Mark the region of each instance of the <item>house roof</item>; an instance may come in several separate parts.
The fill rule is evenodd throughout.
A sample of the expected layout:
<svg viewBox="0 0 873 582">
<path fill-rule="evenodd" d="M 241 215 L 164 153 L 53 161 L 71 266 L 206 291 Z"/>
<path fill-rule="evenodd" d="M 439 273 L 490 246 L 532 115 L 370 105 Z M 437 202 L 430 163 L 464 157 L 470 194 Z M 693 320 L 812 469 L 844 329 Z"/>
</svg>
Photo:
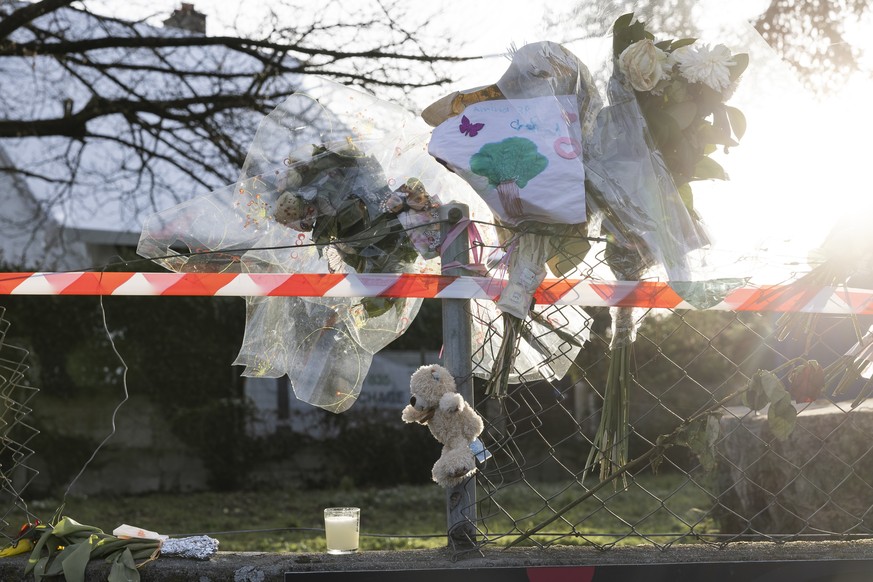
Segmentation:
<svg viewBox="0 0 873 582">
<path fill-rule="evenodd" d="M 3 138 L 0 144 L 29 191 L 44 212 L 62 228 L 79 230 L 86 237 L 106 238 L 93 233 L 139 233 L 145 216 L 236 180 L 240 168 L 229 163 L 205 130 L 187 129 L 170 118 L 140 111 L 132 122 L 120 114 L 89 120 L 86 138 L 56 136 Z M 50 120 L 79 112 L 96 95 L 105 100 L 125 99 L 138 101 L 199 100 L 193 111 L 205 112 L 214 97 L 247 90 L 264 65 L 257 57 L 219 45 L 152 48 L 145 46 L 95 48 L 84 53 L 93 65 L 85 65 L 80 53 L 60 57 L 45 55 L 0 58 L 0 77 L 15 81 L 0 83 L 0 116 L 10 120 Z M 187 37 L 194 33 L 97 16 L 68 6 L 46 14 L 14 32 L 10 39 L 23 44 L 43 34 L 62 42 L 110 38 Z M 242 158 L 262 117 L 259 112 L 236 109 L 212 118 L 212 122 L 231 130 L 237 141 L 232 145 Z M 270 80 L 269 94 L 280 95 L 293 93 L 297 78 L 287 75 Z M 25 4 L 13 1 L 0 7 L 0 12 L 9 13 Z"/>
</svg>

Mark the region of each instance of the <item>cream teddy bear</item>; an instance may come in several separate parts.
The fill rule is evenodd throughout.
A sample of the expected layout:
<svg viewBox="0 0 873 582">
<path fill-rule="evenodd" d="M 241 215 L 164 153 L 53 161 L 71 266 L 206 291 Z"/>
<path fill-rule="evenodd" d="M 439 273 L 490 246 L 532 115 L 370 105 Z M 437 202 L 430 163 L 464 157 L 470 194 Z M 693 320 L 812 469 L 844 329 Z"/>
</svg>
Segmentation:
<svg viewBox="0 0 873 582">
<path fill-rule="evenodd" d="M 421 367 L 412 375 L 410 383 L 411 396 L 410 403 L 402 410 L 402 420 L 407 423 L 417 422 L 428 426 L 433 435 L 443 446 L 441 455 L 434 465 L 432 473 L 433 479 L 439 486 L 447 487 L 459 484 L 476 472 L 476 459 L 469 445 L 482 433 L 484 427 L 482 419 L 457 391 L 455 380 L 446 368 L 438 365 L 427 365 Z"/>
</svg>

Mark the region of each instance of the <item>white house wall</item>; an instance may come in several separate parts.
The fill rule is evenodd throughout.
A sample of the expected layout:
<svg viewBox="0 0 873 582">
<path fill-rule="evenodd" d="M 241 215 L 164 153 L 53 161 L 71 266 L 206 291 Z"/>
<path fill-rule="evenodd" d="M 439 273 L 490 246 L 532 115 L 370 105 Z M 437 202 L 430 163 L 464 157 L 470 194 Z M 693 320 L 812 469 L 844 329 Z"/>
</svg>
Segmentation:
<svg viewBox="0 0 873 582">
<path fill-rule="evenodd" d="M 66 240 L 62 230 L 52 217 L 43 212 L 24 182 L 12 174 L 0 171 L 0 207 L 4 208 L 0 216 L 0 264 L 7 268 L 30 270 L 57 270 L 81 268 L 88 263 L 86 246 L 83 242 Z M 0 167 L 10 166 L 10 160 L 0 146 Z"/>
</svg>

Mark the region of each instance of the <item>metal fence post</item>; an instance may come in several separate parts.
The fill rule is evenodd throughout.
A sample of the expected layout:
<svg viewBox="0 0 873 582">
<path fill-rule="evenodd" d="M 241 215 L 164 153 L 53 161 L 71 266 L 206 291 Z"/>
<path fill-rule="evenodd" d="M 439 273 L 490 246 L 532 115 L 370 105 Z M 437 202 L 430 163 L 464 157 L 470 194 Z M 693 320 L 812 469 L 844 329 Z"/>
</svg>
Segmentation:
<svg viewBox="0 0 873 582">
<path fill-rule="evenodd" d="M 471 327 L 469 300 L 461 299 L 442 299 L 443 364 L 456 379 L 458 391 L 470 405 L 474 405 L 471 356 L 472 352 Z M 462 484 L 447 489 L 447 526 L 449 546 L 469 546 L 475 543 L 476 496 L 475 479 L 469 479 Z M 441 249 L 442 275 L 467 275 L 467 270 L 460 266 L 445 268 L 449 264 L 465 265 L 469 263 L 469 240 L 467 229 L 463 229 L 456 237 Z M 463 204 L 447 204 L 441 207 L 441 218 L 443 222 L 444 236 L 461 221 L 469 218 L 469 208 Z"/>
</svg>

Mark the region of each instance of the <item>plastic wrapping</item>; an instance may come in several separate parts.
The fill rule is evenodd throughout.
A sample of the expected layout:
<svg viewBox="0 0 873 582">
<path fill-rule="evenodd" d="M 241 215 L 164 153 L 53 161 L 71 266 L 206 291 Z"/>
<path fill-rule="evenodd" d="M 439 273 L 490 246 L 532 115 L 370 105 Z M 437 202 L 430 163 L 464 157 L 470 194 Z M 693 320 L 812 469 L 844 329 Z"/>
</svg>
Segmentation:
<svg viewBox="0 0 873 582">
<path fill-rule="evenodd" d="M 531 382 L 541 380 L 554 381 L 564 377 L 584 344 L 590 337 L 591 318 L 578 306 L 535 305 L 529 312 L 515 345 L 516 353 L 513 366 L 508 371 L 508 383 Z M 473 374 L 482 378 L 490 378 L 499 353 L 499 349 L 507 330 L 500 312 L 493 301 L 474 301 L 471 306 L 473 321 L 473 344 L 486 347 L 473 352 Z"/>
<path fill-rule="evenodd" d="M 693 279 L 693 266 L 688 253 L 704 248 L 710 242 L 701 224 L 693 220 L 685 206 L 659 152 L 652 147 L 645 122 L 632 90 L 624 82 L 620 73 L 615 73 L 609 83 L 609 104 L 599 115 L 596 135 L 586 161 L 589 182 L 588 201 L 592 212 L 600 216 L 600 229 L 614 248 L 607 253 L 607 262 L 618 279 L 638 280 L 648 269 L 657 264 L 662 265 L 670 280 L 689 281 Z"/>
<path fill-rule="evenodd" d="M 586 338 L 589 318 L 581 309 L 562 307 L 561 323 L 555 327 L 532 306 L 534 291 L 547 273 L 546 265 L 557 265 L 557 258 L 569 225 L 584 225 L 587 221 L 583 151 L 592 132 L 601 102 L 587 69 L 575 56 L 557 43 L 541 42 L 522 47 L 513 53 L 509 67 L 496 84 L 462 93 L 454 93 L 426 108 L 421 117 L 436 126 L 429 148 L 432 155 L 465 179 L 489 207 L 500 224 L 516 226 L 502 242 L 505 254 L 495 275 L 507 277 L 507 284 L 496 305 L 504 317 L 487 305 L 477 305 L 474 320 L 495 329 L 474 328 L 474 338 L 492 337 L 489 348 L 474 355 L 474 373 L 489 379 L 488 394 L 503 395 L 507 383 L 544 378 L 552 381 L 563 376 Z M 575 265 L 562 265 L 561 273 L 571 271 Z"/>
<path fill-rule="evenodd" d="M 606 107 L 586 66 L 567 49 L 551 42 L 529 44 L 514 52 L 508 69 L 495 85 L 447 96 L 424 111 L 423 116 L 436 126 L 430 152 L 468 181 L 504 223 L 515 224 L 537 221 L 570 224 L 587 222 L 589 236 L 605 235 L 611 247 L 607 261 L 617 279 L 637 280 L 656 265 L 668 280 L 682 282 L 676 290 L 695 305 L 708 303 L 727 286 L 717 281 L 714 288 L 689 285 L 691 281 L 703 281 L 709 273 L 704 267 L 709 235 L 691 206 L 689 179 L 722 178 L 711 159 L 699 169 L 684 167 L 662 153 L 655 144 L 667 130 L 660 130 L 674 114 L 698 121 L 707 116 L 700 97 L 682 102 L 698 113 L 661 111 L 644 103 L 617 61 L 607 87 L 608 103 Z M 506 134 L 530 137 L 545 158 L 552 155 L 550 143 L 562 161 L 576 163 L 577 173 L 554 173 L 561 186 L 546 181 L 547 174 L 557 165 L 550 157 L 545 169 L 533 168 L 532 155 L 516 155 L 520 169 L 514 173 L 526 177 L 540 170 L 520 191 L 522 214 L 507 212 L 499 171 L 480 171 L 473 150 L 463 145 L 475 143 L 481 154 L 485 145 L 504 144 Z M 734 145 L 730 123 L 721 119 L 730 111 L 738 127 L 740 114 L 733 108 L 716 107 L 716 118 L 711 127 L 728 135 L 676 138 L 677 143 L 695 142 L 700 151 L 686 156 L 696 163 L 707 143 Z M 544 204 L 562 208 L 556 213 L 543 213 Z M 724 98 L 712 90 L 705 99 Z M 643 26 L 638 22 L 632 32 L 639 33 Z M 489 129 L 496 143 L 488 143 Z M 554 117 L 560 117 L 564 123 L 555 124 Z"/>
<path fill-rule="evenodd" d="M 637 331 L 646 310 L 639 308 L 626 308 L 610 307 L 611 325 L 611 336 L 610 349 L 614 350 L 618 348 L 629 346 L 636 341 Z"/>
<path fill-rule="evenodd" d="M 491 320 L 500 326 L 501 349 L 491 358 L 486 394 L 505 395 L 510 373 L 537 363 L 524 361 L 537 347 L 521 342 L 534 285 L 545 273 L 546 263 L 558 277 L 573 271 L 573 266 L 549 257 L 548 247 L 560 248 L 564 242 L 549 245 L 545 222 L 575 226 L 580 237 L 599 236 L 605 239 L 604 262 L 617 280 L 639 281 L 651 274 L 666 278 L 686 301 L 701 308 L 718 301 L 739 281 L 708 280 L 707 251 L 711 241 L 694 209 L 689 182 L 700 179 L 727 179 L 724 170 L 707 156 L 717 145 L 734 146 L 746 127 L 740 111 L 723 105 L 748 61 L 747 55 L 732 55 L 727 47 L 694 45 L 694 38 L 657 42 L 641 23 L 629 13 L 617 19 L 613 27 L 614 62 L 607 86 L 608 105 L 604 105 L 587 67 L 567 49 L 549 41 L 527 45 L 514 52 L 509 68 L 495 85 L 447 96 L 426 109 L 422 116 L 436 127 L 429 151 L 445 165 L 465 178 L 501 221 L 516 228 L 502 243 L 508 258 L 508 284 L 496 305 L 504 314 Z M 627 461 L 629 434 L 629 392 L 633 343 L 644 312 L 630 308 L 612 308 L 611 356 L 601 421 L 587 465 L 600 464 L 601 478 L 606 478 Z M 581 262 L 590 246 L 587 240 L 576 244 L 576 261 Z M 565 162 L 574 164 L 576 173 L 557 171 Z M 551 143 L 560 162 L 549 156 Z M 562 210 L 549 213 L 549 203 Z M 551 171 L 554 181 L 544 180 Z"/>
<path fill-rule="evenodd" d="M 681 295 L 695 306 L 718 300 L 731 282 L 695 284 L 709 238 L 675 184 L 675 174 L 659 151 L 636 92 L 620 68 L 616 68 L 608 86 L 609 103 L 606 108 L 586 66 L 565 47 L 545 41 L 515 50 L 507 71 L 494 85 L 445 97 L 421 115 L 437 128 L 432 136 L 408 113 L 369 95 L 322 80 L 290 98 L 267 117 L 259 129 L 238 182 L 148 218 L 137 252 L 177 272 L 421 272 L 438 270 L 427 261 L 436 256 L 442 235 L 436 222 L 439 199 L 470 203 L 471 217 L 501 222 L 510 227 L 501 241 L 508 284 L 496 306 L 519 321 L 511 326 L 517 346 L 509 381 L 563 377 L 584 340 L 589 318 L 580 308 L 562 306 L 559 318 L 531 305 L 535 287 L 549 269 L 559 277 L 573 272 L 589 248 L 588 235 L 603 235 L 607 238 L 606 261 L 617 279 L 638 280 L 654 269 L 662 269 Z M 346 410 L 356 399 L 374 353 L 402 334 L 417 311 L 420 299 L 255 297 L 246 299 L 246 331 L 236 364 L 245 366 L 244 375 L 277 377 L 287 373 L 299 399 L 336 412 Z M 488 349 L 478 351 L 473 367 L 481 376 L 500 363 L 495 345 L 509 336 L 493 305 L 476 303 L 474 336 L 490 338 Z M 434 157 L 466 179 L 491 209 L 485 212 L 457 189 L 442 190 L 449 174 L 428 153 L 428 140 Z M 617 326 L 613 343 L 627 345 L 633 341 L 634 327 Z"/>
<path fill-rule="evenodd" d="M 162 555 L 190 559 L 207 560 L 217 553 L 219 545 L 219 540 L 204 535 L 181 538 L 176 538 L 168 539 L 162 542 L 160 551 Z"/>
<path fill-rule="evenodd" d="M 708 46 L 695 45 L 696 39 L 658 40 L 631 13 L 618 18 L 613 26 L 613 67 L 607 90 L 609 105 L 599 113 L 596 133 L 586 158 L 589 203 L 599 218 L 601 232 L 606 235 L 605 261 L 617 279 L 640 280 L 654 267 L 659 267 L 686 301 L 701 308 L 718 301 L 738 281 L 706 280 L 705 259 L 710 240 L 694 210 L 690 181 L 701 179 L 728 179 L 723 169 L 707 156 L 717 145 L 732 146 L 745 129 L 745 121 L 738 109 L 728 109 L 723 102 L 749 61 L 718 44 L 711 52 Z M 600 422 L 587 463 L 588 468 L 599 462 L 601 479 L 607 479 L 629 461 L 630 420 L 629 409 L 632 348 L 643 314 L 629 307 L 611 309 L 612 325 L 611 355 Z"/>
<path fill-rule="evenodd" d="M 438 255 L 441 235 L 438 220 L 439 190 L 445 171 L 426 154 L 427 128 L 408 113 L 375 97 L 322 79 L 303 92 L 292 95 L 261 122 L 238 182 L 149 217 L 144 226 L 137 252 L 172 270 L 188 272 L 387 273 L 437 271 L 429 261 Z M 355 402 L 374 354 L 404 332 L 420 306 L 420 299 L 297 297 L 251 297 L 246 299 L 246 329 L 236 364 L 245 366 L 244 376 L 275 377 L 288 374 L 297 398 L 335 412 L 343 412 Z"/>
<path fill-rule="evenodd" d="M 595 139 L 586 162 L 589 179 L 588 198 L 601 218 L 601 230 L 615 249 L 607 249 L 607 263 L 618 278 L 637 279 L 656 264 L 678 294 L 691 304 L 704 309 L 742 281 L 712 279 L 707 264 L 710 239 L 694 207 L 691 183 L 700 180 L 727 180 L 727 172 L 709 156 L 719 147 L 735 147 L 745 131 L 745 119 L 741 111 L 724 103 L 736 88 L 748 62 L 748 54 L 732 52 L 722 44 L 711 47 L 692 38 L 676 39 L 654 36 L 634 14 L 624 14 L 613 23 L 613 65 L 607 88 L 609 105 L 600 112 Z"/>
</svg>

